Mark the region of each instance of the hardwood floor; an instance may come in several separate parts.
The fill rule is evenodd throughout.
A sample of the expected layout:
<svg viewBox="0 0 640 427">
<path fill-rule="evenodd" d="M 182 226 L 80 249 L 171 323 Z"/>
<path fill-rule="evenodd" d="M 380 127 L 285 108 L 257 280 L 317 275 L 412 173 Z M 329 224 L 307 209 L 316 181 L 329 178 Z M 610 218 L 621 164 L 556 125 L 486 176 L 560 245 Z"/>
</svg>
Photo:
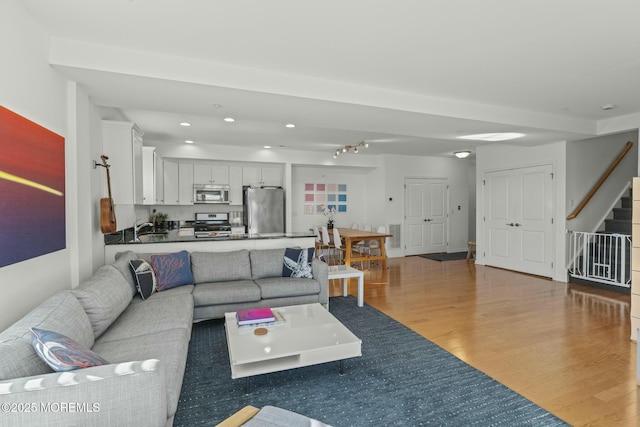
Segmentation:
<svg viewBox="0 0 640 427">
<path fill-rule="evenodd" d="M 389 259 L 387 271 L 375 266 L 365 273 L 365 301 L 480 370 L 541 406 L 570 424 L 578 426 L 640 426 L 640 405 L 636 375 L 636 344 L 630 340 L 630 296 L 573 284 L 567 284 L 495 268 L 475 265 L 472 261 L 433 261 L 417 257 Z M 342 295 L 342 280 L 335 280 L 330 282 L 330 295 Z M 349 293 L 357 296 L 357 281 L 352 279 L 349 284 Z"/>
</svg>

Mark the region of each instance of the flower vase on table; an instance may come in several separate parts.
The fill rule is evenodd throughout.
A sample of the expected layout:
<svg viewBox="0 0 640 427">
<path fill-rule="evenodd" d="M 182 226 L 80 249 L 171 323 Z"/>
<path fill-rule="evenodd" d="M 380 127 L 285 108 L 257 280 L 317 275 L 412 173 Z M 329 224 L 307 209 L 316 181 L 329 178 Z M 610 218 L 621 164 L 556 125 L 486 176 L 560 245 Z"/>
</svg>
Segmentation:
<svg viewBox="0 0 640 427">
<path fill-rule="evenodd" d="M 327 229 L 333 229 L 334 225 L 334 216 L 336 212 L 336 211 L 335 207 L 330 208 L 332 209 L 326 208 L 324 210 L 324 215 L 328 217 L 327 224 Z"/>
</svg>

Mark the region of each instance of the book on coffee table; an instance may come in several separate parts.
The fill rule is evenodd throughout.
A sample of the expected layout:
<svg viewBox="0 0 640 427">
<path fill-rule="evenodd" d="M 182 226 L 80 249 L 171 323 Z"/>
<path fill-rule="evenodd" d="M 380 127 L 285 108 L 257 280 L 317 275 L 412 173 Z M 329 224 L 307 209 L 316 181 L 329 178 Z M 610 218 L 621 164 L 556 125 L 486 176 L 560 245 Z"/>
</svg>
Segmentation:
<svg viewBox="0 0 640 427">
<path fill-rule="evenodd" d="M 237 321 L 239 326 L 273 322 L 276 320 L 274 314 L 270 308 L 258 308 L 256 309 L 241 310 L 236 313 Z"/>
</svg>

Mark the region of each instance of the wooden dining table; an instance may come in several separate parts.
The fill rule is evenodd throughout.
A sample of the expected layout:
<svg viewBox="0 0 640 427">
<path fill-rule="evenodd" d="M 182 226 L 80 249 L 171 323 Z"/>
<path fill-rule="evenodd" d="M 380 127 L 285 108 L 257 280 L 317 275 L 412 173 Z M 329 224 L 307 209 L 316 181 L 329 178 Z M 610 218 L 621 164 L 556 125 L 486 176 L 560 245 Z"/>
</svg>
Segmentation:
<svg viewBox="0 0 640 427">
<path fill-rule="evenodd" d="M 338 228 L 341 239 L 344 243 L 345 257 L 345 265 L 350 266 L 352 262 L 372 261 L 377 260 L 381 261 L 382 268 L 386 270 L 386 260 L 385 239 L 392 236 L 391 234 L 383 233 L 347 228 Z M 353 246 L 362 241 L 379 241 L 379 246 L 380 254 L 377 255 L 365 254 L 353 250 Z"/>
</svg>

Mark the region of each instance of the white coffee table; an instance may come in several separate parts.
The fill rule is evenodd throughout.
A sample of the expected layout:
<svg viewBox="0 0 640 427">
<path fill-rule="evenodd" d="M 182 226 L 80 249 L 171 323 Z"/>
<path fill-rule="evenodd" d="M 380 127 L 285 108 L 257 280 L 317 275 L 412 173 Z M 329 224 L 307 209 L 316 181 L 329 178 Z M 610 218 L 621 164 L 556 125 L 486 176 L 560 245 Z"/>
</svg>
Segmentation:
<svg viewBox="0 0 640 427">
<path fill-rule="evenodd" d="M 348 278 L 354 277 L 358 277 L 358 306 L 361 307 L 363 306 L 364 293 L 364 273 L 360 270 L 344 265 L 335 265 L 329 267 L 328 278 L 333 279 L 343 278 L 343 296 L 347 297 L 347 292 Z"/>
<path fill-rule="evenodd" d="M 334 361 L 340 361 L 339 368 L 342 375 L 344 359 L 361 356 L 361 340 L 352 333 L 320 304 L 311 304 L 273 308 L 283 316 L 285 322 L 265 327 L 269 331 L 264 335 L 255 335 L 255 326 L 238 326 L 235 313 L 225 313 L 225 327 L 228 346 L 232 379 L 246 378 L 246 393 L 250 391 L 248 379 L 252 376 Z"/>
</svg>

